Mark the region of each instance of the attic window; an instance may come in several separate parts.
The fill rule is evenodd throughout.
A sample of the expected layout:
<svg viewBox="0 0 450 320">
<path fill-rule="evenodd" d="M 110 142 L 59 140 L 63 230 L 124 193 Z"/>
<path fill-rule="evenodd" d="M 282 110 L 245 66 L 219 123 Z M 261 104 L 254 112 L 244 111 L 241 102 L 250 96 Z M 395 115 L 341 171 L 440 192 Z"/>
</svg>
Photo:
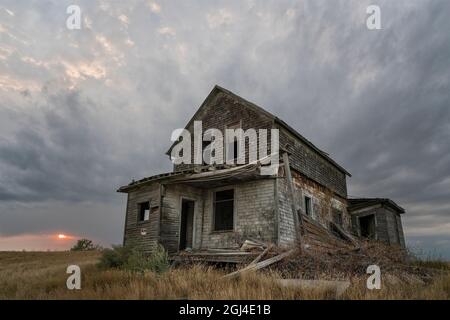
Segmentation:
<svg viewBox="0 0 450 320">
<path fill-rule="evenodd" d="M 214 231 L 229 231 L 233 230 L 234 202 L 234 189 L 229 189 L 231 190 L 218 191 L 214 193 Z"/>
<path fill-rule="evenodd" d="M 306 215 L 311 216 L 312 216 L 312 202 L 310 197 L 306 196 L 304 197 L 305 211 Z"/>
<path fill-rule="evenodd" d="M 214 156 L 213 152 L 210 153 L 212 154 L 208 154 L 205 156 L 203 152 L 204 152 L 207 147 L 211 144 L 211 141 L 202 141 L 202 151 L 203 165 L 208 165 L 209 161 L 210 163 L 210 158 Z"/>
<path fill-rule="evenodd" d="M 150 202 L 143 202 L 138 205 L 138 210 L 139 215 L 138 216 L 138 220 L 139 222 L 148 221 L 150 218 Z"/>
<path fill-rule="evenodd" d="M 238 141 L 235 139 L 234 141 L 229 143 L 228 151 L 230 151 L 227 154 L 227 160 L 236 160 L 238 156 Z"/>
<path fill-rule="evenodd" d="M 232 141 L 227 142 L 227 146 L 226 151 L 227 149 L 226 156 L 226 161 L 235 160 L 238 158 L 238 142 L 237 138 L 233 138 L 235 139 Z M 226 129 L 231 129 L 235 130 L 241 128 L 241 123 L 240 121 L 228 125 L 227 124 Z"/>
</svg>

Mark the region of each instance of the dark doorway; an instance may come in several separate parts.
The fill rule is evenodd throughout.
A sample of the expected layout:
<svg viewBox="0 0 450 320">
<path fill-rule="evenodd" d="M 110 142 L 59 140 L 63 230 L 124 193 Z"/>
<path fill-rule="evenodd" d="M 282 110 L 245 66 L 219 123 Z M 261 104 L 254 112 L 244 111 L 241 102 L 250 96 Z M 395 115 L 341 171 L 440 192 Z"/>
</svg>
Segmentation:
<svg viewBox="0 0 450 320">
<path fill-rule="evenodd" d="M 363 238 L 374 239 L 375 239 L 375 216 L 373 215 L 368 215 L 366 216 L 360 217 L 359 220 L 361 235 Z"/>
<path fill-rule="evenodd" d="M 180 234 L 179 250 L 184 250 L 188 248 L 192 248 L 193 242 L 193 232 L 194 212 L 195 202 L 191 200 L 182 199 L 181 219 Z"/>
</svg>

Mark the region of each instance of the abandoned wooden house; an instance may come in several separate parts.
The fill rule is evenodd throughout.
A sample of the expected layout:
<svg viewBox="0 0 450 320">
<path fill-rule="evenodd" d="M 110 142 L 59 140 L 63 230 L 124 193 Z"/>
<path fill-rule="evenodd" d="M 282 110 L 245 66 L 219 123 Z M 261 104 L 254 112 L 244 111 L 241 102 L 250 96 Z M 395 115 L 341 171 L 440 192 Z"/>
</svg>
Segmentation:
<svg viewBox="0 0 450 320">
<path fill-rule="evenodd" d="M 271 129 L 279 129 L 279 166 L 274 175 L 260 175 L 261 162 L 239 165 L 175 164 L 172 172 L 155 175 L 120 187 L 118 191 L 128 195 L 124 233 L 124 244 L 132 243 L 149 253 L 159 243 L 171 254 L 186 252 L 200 252 L 238 249 L 247 238 L 289 247 L 300 235 L 299 224 L 306 221 L 325 230 L 347 234 L 348 237 L 365 237 L 385 241 L 390 244 L 405 246 L 400 215 L 405 211 L 390 199 L 348 199 L 346 179 L 350 174 L 340 165 L 282 120 L 256 105 L 221 87 L 215 86 L 185 128 L 192 133 L 194 121 L 202 120 L 203 130 L 214 128 Z"/>
</svg>

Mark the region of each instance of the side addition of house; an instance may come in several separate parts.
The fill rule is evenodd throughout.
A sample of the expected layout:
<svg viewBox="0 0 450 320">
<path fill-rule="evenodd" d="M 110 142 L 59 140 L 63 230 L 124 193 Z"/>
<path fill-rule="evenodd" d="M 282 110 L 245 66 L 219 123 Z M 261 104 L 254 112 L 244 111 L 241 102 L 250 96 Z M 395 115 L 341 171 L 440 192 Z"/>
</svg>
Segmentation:
<svg viewBox="0 0 450 320">
<path fill-rule="evenodd" d="M 121 187 L 117 191 L 128 194 L 124 234 L 124 244 L 131 244 L 139 247 L 146 252 L 150 252 L 160 243 L 171 255 L 183 251 L 199 251 L 213 249 L 238 249 L 246 239 L 255 239 L 287 247 L 296 241 L 299 231 L 298 222 L 305 221 L 330 231 L 344 233 L 356 238 L 371 238 L 404 247 L 404 240 L 401 219 L 404 210 L 390 199 L 348 199 L 346 178 L 351 175 L 340 165 L 282 120 L 256 105 L 221 87 L 215 86 L 185 128 L 194 135 L 194 121 L 202 121 L 203 132 L 210 128 L 216 128 L 223 131 L 228 128 L 258 129 L 279 129 L 279 163 L 273 175 L 261 175 L 264 163 L 247 161 L 243 164 L 216 164 L 212 165 L 183 163 L 174 165 L 173 171 L 148 177 Z M 174 142 L 167 153 L 170 157 Z M 236 149 L 237 145 L 231 144 L 230 149 Z M 246 161 L 250 157 L 246 150 Z"/>
</svg>

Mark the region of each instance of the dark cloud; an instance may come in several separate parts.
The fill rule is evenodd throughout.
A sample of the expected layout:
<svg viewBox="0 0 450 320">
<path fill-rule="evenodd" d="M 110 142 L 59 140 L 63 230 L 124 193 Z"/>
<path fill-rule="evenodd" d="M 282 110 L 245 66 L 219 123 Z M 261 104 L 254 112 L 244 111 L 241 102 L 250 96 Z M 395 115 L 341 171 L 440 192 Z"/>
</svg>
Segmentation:
<svg viewBox="0 0 450 320">
<path fill-rule="evenodd" d="M 184 2 L 133 1 L 127 3 L 82 1 L 83 29 L 75 32 L 65 29 L 65 8 L 71 3 L 62 1 L 30 2 L 5 1 L 4 7 L 14 12 L 14 16 L 1 11 L 0 80 L 0 234 L 16 234 L 61 228 L 65 225 L 79 233 L 95 235 L 97 229 L 107 241 L 120 242 L 124 205 L 114 189 L 130 180 L 172 169 L 164 153 L 170 144 L 169 137 L 173 129 L 184 126 L 213 86 L 217 83 L 268 109 L 282 118 L 327 152 L 354 175 L 349 180 L 349 195 L 390 197 L 408 210 L 404 218 L 406 235 L 411 243 L 419 241 L 428 249 L 438 248 L 448 256 L 444 242 L 450 235 L 450 171 L 450 45 L 450 22 L 446 14 L 450 8 L 448 1 L 379 1 L 382 15 L 382 30 L 370 31 L 365 27 L 366 9 L 371 1 L 248 1 Z"/>
</svg>

